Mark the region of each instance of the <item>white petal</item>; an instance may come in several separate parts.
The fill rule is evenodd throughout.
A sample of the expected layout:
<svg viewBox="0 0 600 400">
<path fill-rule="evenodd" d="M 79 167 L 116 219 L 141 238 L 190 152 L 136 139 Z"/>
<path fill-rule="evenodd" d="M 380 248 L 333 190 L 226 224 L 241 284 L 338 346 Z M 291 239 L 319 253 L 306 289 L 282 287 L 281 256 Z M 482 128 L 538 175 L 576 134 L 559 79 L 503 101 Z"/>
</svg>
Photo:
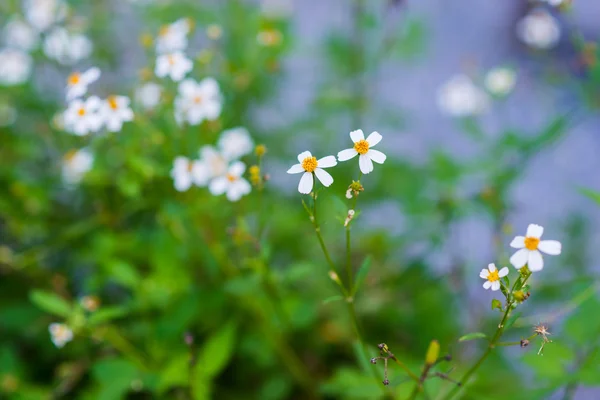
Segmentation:
<svg viewBox="0 0 600 400">
<path fill-rule="evenodd" d="M 336 157 L 332 156 L 327 156 L 318 160 L 318 167 L 321 168 L 328 168 L 337 165 Z"/>
<path fill-rule="evenodd" d="M 303 160 L 308 157 L 312 157 L 312 155 L 310 151 L 304 151 L 298 155 L 298 160 L 301 164 Z"/>
<path fill-rule="evenodd" d="M 527 262 L 529 255 L 529 250 L 525 248 L 518 250 L 516 253 L 511 256 L 510 261 L 512 265 L 516 268 L 520 268 L 524 266 Z"/>
<path fill-rule="evenodd" d="M 493 281 L 491 287 L 492 291 L 496 291 L 499 290 L 501 285 L 500 286 L 500 281 Z"/>
<path fill-rule="evenodd" d="M 525 247 L 525 241 L 524 243 L 525 237 L 523 236 L 516 236 L 509 245 L 514 248 L 520 249 Z"/>
<path fill-rule="evenodd" d="M 311 192 L 313 187 L 313 177 L 312 173 L 306 172 L 305 172 L 301 178 L 299 183 L 298 190 L 299 192 L 303 194 L 307 194 Z"/>
<path fill-rule="evenodd" d="M 327 172 L 324 170 L 320 168 L 316 168 L 314 172 L 316 176 L 319 180 L 324 186 L 328 187 L 333 183 L 333 179 L 331 175 Z"/>
<path fill-rule="evenodd" d="M 481 277 L 479 278 L 487 279 L 489 275 L 489 270 L 485 269 L 482 269 L 479 275 Z"/>
<path fill-rule="evenodd" d="M 488 289 L 492 286 L 492 282 L 488 281 L 487 281 L 483 283 L 483 287 L 484 289 Z"/>
<path fill-rule="evenodd" d="M 383 153 L 377 150 L 371 149 L 370 148 L 366 154 L 371 160 L 379 164 L 383 164 L 384 163 L 386 159 L 386 155 Z"/>
<path fill-rule="evenodd" d="M 491 273 L 492 272 L 496 271 L 496 267 L 495 264 L 491 263 L 489 264 L 488 265 L 488 269 Z"/>
<path fill-rule="evenodd" d="M 530 224 L 527 229 L 526 237 L 530 237 L 539 238 L 542 236 L 544 229 L 542 226 L 534 224 Z"/>
<path fill-rule="evenodd" d="M 295 174 L 300 173 L 305 171 L 301 164 L 295 164 L 286 172 L 289 174 Z"/>
<path fill-rule="evenodd" d="M 174 186 L 177 191 L 185 191 L 189 189 L 192 183 L 191 177 L 188 175 L 178 175 L 174 182 Z"/>
<path fill-rule="evenodd" d="M 95 81 L 100 77 L 101 73 L 100 69 L 96 67 L 92 67 L 82 74 L 81 79 L 85 81 L 87 84 L 91 83 Z"/>
<path fill-rule="evenodd" d="M 562 247 L 560 242 L 555 240 L 543 240 L 545 241 L 540 241 L 538 245 L 538 249 L 543 252 L 550 255 L 557 255 L 561 254 Z"/>
<path fill-rule="evenodd" d="M 533 272 L 537 271 L 541 271 L 543 268 L 543 260 L 542 256 L 540 252 L 536 250 L 529 252 L 528 265 L 529 270 Z"/>
<path fill-rule="evenodd" d="M 223 194 L 227 190 L 229 181 L 226 177 L 217 177 L 210 182 L 209 187 L 209 191 L 214 195 L 219 195 Z"/>
<path fill-rule="evenodd" d="M 382 137 L 378 132 L 374 131 L 368 136 L 366 140 L 368 143 L 370 147 L 372 147 L 379 143 L 382 139 Z"/>
<path fill-rule="evenodd" d="M 367 174 L 373 171 L 373 164 L 370 158 L 365 154 L 359 156 L 359 166 L 362 173 Z"/>
<path fill-rule="evenodd" d="M 364 135 L 363 131 L 359 129 L 351 132 L 350 133 L 351 140 L 355 143 L 361 140 L 364 140 Z"/>
<path fill-rule="evenodd" d="M 503 267 L 499 272 L 499 277 L 504 277 L 508 275 L 509 271 L 508 267 Z"/>
<path fill-rule="evenodd" d="M 235 177 L 241 177 L 245 171 L 246 167 L 244 163 L 240 161 L 237 161 L 232 164 L 229 168 L 228 173 Z"/>
<path fill-rule="evenodd" d="M 339 152 L 337 156 L 339 161 L 346 161 L 356 156 L 359 153 L 353 148 L 349 148 L 351 149 L 346 149 Z"/>
</svg>

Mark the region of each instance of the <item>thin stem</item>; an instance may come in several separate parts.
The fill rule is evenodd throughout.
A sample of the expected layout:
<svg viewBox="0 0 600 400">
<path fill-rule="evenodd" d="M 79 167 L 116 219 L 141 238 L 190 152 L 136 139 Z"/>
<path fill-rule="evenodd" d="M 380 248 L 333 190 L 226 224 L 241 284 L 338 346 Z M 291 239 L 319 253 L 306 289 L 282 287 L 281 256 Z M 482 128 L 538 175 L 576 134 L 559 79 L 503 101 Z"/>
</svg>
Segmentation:
<svg viewBox="0 0 600 400">
<path fill-rule="evenodd" d="M 354 282 L 352 266 L 351 245 L 351 226 L 353 221 L 349 221 L 346 225 L 346 270 L 348 282 L 347 288 L 349 293 L 354 294 L 354 288 L 353 290 Z M 355 193 L 352 202 L 351 210 L 356 212 L 356 208 L 358 197 L 358 193 Z M 362 172 L 359 171 L 359 173 L 357 181 L 359 182 L 362 177 Z"/>
</svg>

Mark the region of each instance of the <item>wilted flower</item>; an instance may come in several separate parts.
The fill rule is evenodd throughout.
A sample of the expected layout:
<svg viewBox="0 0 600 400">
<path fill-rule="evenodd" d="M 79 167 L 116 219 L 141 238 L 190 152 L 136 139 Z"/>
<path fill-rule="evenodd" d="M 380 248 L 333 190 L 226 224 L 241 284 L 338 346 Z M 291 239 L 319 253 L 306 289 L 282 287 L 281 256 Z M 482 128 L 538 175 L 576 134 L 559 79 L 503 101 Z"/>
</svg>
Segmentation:
<svg viewBox="0 0 600 400">
<path fill-rule="evenodd" d="M 243 127 L 238 127 L 223 131 L 218 141 L 218 145 L 224 157 L 229 160 L 235 160 L 251 152 L 254 148 L 254 144 L 250 135 L 247 129 Z"/>
<path fill-rule="evenodd" d="M 214 195 L 220 195 L 224 193 L 226 194 L 227 199 L 233 202 L 238 201 L 243 196 L 251 192 L 251 186 L 247 180 L 242 177 L 246 167 L 244 163 L 238 161 L 231 164 L 225 175 L 217 177 L 210 182 L 209 187 L 209 191 Z"/>
<path fill-rule="evenodd" d="M 18 48 L 25 51 L 31 51 L 39 44 L 39 34 L 31 26 L 19 19 L 11 19 L 4 28 L 4 41 L 7 46 Z"/>
<path fill-rule="evenodd" d="M 346 161 L 353 158 L 357 155 L 359 155 L 359 166 L 362 173 L 367 174 L 373 171 L 373 161 L 379 164 L 383 164 L 386 159 L 386 155 L 379 151 L 370 149 L 381 141 L 382 137 L 378 132 L 372 132 L 365 140 L 363 131 L 361 129 L 350 132 L 351 139 L 354 143 L 353 148 L 343 150 L 338 153 L 338 161 Z"/>
<path fill-rule="evenodd" d="M 560 27 L 554 17 L 548 12 L 542 9 L 534 9 L 517 24 L 517 36 L 527 45 L 539 49 L 548 49 L 553 47 L 558 43 L 561 34 Z"/>
<path fill-rule="evenodd" d="M 486 111 L 489 105 L 489 99 L 486 93 L 475 85 L 470 78 L 465 75 L 457 75 L 440 87 L 437 94 L 437 100 L 438 106 L 442 112 L 450 116 L 457 117 L 465 117 L 478 115 Z"/>
<path fill-rule="evenodd" d="M 48 328 L 51 336 L 51 340 L 57 348 L 62 348 L 66 343 L 70 342 L 73 338 L 73 333 L 71 329 L 65 324 L 59 323 L 51 323 Z"/>
<path fill-rule="evenodd" d="M 487 269 L 482 269 L 479 276 L 487 281 L 483 285 L 484 289 L 490 289 L 490 287 L 493 292 L 499 290 L 501 285 L 500 278 L 504 277 L 509 274 L 509 270 L 507 267 L 503 267 L 499 272 L 494 264 L 490 263 Z"/>
<path fill-rule="evenodd" d="M 492 94 L 496 96 L 505 96 L 509 94 L 513 89 L 515 85 L 516 81 L 516 76 L 515 72 L 512 68 L 502 67 L 491 69 L 486 75 L 485 80 L 485 86 L 488 91 Z"/>
<path fill-rule="evenodd" d="M 206 78 L 198 83 L 192 79 L 186 79 L 179 85 L 178 96 L 175 101 L 175 117 L 178 123 L 186 122 L 192 125 L 197 125 L 205 120 L 213 120 L 219 117 L 221 112 L 222 102 L 220 91 L 217 81 L 212 78 Z"/>
<path fill-rule="evenodd" d="M 162 26 L 159 32 L 156 42 L 156 53 L 162 53 L 179 52 L 184 50 L 188 45 L 187 36 L 191 29 L 191 25 L 189 19 L 180 19 L 171 24 Z"/>
<path fill-rule="evenodd" d="M 94 66 L 83 73 L 75 72 L 70 75 L 67 79 L 67 92 L 66 97 L 68 101 L 69 101 L 82 96 L 86 94 L 88 89 L 89 85 L 99 79 L 101 73 L 99 69 Z"/>
<path fill-rule="evenodd" d="M 26 0 L 24 6 L 24 13 L 27 20 L 34 28 L 40 32 L 44 31 L 54 24 L 63 20 L 67 13 L 67 6 L 63 0 Z"/>
<path fill-rule="evenodd" d="M 71 65 L 87 58 L 91 53 L 93 49 L 93 44 L 86 36 L 79 33 L 71 34 L 65 29 L 61 27 L 55 27 L 45 38 L 43 47 L 46 56 L 57 61 L 61 64 L 66 65 Z"/>
<path fill-rule="evenodd" d="M 73 150 L 69 152 L 64 156 L 62 166 L 62 177 L 64 182 L 68 184 L 74 185 L 79 183 L 87 172 L 92 168 L 94 157 L 92 153 L 86 149 L 81 149 L 79 150 Z"/>
<path fill-rule="evenodd" d="M 128 122 L 133 120 L 134 116 L 133 112 L 130 107 L 130 99 L 125 96 L 113 95 L 104 100 L 100 108 L 100 113 L 107 130 L 113 132 L 117 132 L 121 130 L 124 122 Z"/>
<path fill-rule="evenodd" d="M 5 48 L 5 49 L 0 50 L 0 85 L 7 86 L 19 85 L 27 81 L 31 73 L 33 63 L 31 57 L 26 52 L 16 49 Z"/>
<path fill-rule="evenodd" d="M 202 175 L 202 166 L 199 160 L 191 160 L 186 157 L 180 156 L 177 156 L 174 161 L 173 167 L 171 171 L 171 176 L 174 181 L 174 186 L 177 191 L 185 191 L 189 189 L 192 184 L 198 184 L 199 179 L 198 177 Z"/>
<path fill-rule="evenodd" d="M 334 156 L 327 156 L 317 160 L 308 150 L 299 154 L 298 157 L 299 164 L 293 165 L 286 173 L 292 174 L 303 173 L 298 186 L 298 191 L 303 194 L 307 194 L 311 192 L 314 184 L 313 173 L 325 187 L 329 187 L 333 183 L 333 179 L 331 175 L 323 169 L 335 166 L 337 162 Z"/>
<path fill-rule="evenodd" d="M 156 83 L 148 82 L 136 89 L 135 94 L 135 99 L 136 103 L 140 104 L 145 110 L 151 110 L 155 108 L 160 102 L 162 91 L 162 87 Z"/>
<path fill-rule="evenodd" d="M 176 52 L 174 53 L 159 55 L 156 62 L 155 71 L 156 76 L 162 78 L 168 76 L 174 81 L 177 82 L 181 81 L 185 76 L 188 73 L 193 69 L 193 63 L 181 52 Z"/>
<path fill-rule="evenodd" d="M 511 264 L 516 268 L 521 268 L 527 264 L 530 271 L 539 271 L 543 269 L 543 260 L 541 252 L 551 255 L 559 255 L 561 252 L 561 243 L 555 240 L 540 240 L 544 230 L 544 227 L 534 224 L 530 224 L 527 229 L 526 236 L 516 236 L 509 245 L 519 250 L 510 259 Z"/>
<path fill-rule="evenodd" d="M 79 136 L 87 135 L 91 132 L 95 132 L 99 131 L 103 123 L 103 119 L 99 112 L 102 102 L 97 96 L 92 96 L 85 100 L 77 99 L 71 102 L 64 114 L 64 122 L 66 130 Z"/>
</svg>

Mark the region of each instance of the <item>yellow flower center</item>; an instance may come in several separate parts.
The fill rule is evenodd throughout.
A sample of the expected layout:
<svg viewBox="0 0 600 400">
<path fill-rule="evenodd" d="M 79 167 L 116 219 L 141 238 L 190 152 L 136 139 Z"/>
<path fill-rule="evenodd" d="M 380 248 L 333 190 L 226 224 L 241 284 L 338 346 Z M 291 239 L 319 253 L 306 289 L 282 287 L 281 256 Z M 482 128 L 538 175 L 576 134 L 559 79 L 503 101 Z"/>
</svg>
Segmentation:
<svg viewBox="0 0 600 400">
<path fill-rule="evenodd" d="M 358 153 L 362 155 L 367 153 L 369 149 L 369 144 L 366 140 L 362 139 L 364 140 L 360 140 L 354 144 L 354 148 Z"/>
<path fill-rule="evenodd" d="M 116 110 L 120 107 L 118 107 L 117 97 L 115 96 L 109 96 L 107 100 L 108 103 L 111 109 Z"/>
<path fill-rule="evenodd" d="M 202 97 L 200 96 L 195 96 L 193 100 L 195 104 L 200 104 L 202 101 Z"/>
<path fill-rule="evenodd" d="M 531 237 L 526 237 L 524 241 L 525 245 L 525 247 L 529 250 L 536 250 L 540 241 L 540 239 L 539 238 Z"/>
<path fill-rule="evenodd" d="M 67 81 L 69 86 L 71 86 L 75 85 L 79 83 L 81 79 L 81 77 L 79 73 L 73 73 L 68 77 Z"/>
<path fill-rule="evenodd" d="M 172 55 L 168 55 L 167 57 L 169 65 L 173 66 L 174 64 L 175 66 L 175 57 Z"/>
<path fill-rule="evenodd" d="M 318 164 L 316 157 L 306 157 L 302 162 L 301 164 L 303 168 L 306 172 L 310 172 L 312 173 L 317 168 Z"/>
<path fill-rule="evenodd" d="M 235 182 L 237 179 L 237 177 L 231 174 L 227 174 L 226 176 L 229 182 Z"/>
<path fill-rule="evenodd" d="M 75 157 L 76 153 L 77 155 L 77 150 L 73 149 L 69 151 L 64 155 L 64 161 L 68 163 L 71 163 Z"/>
<path fill-rule="evenodd" d="M 489 272 L 488 281 L 493 282 L 500 280 L 498 270 L 496 270 L 492 272 L 492 271 Z"/>
<path fill-rule="evenodd" d="M 194 164 L 192 164 L 194 163 L 190 161 L 189 163 L 188 161 L 187 170 L 188 172 L 192 172 Z"/>
<path fill-rule="evenodd" d="M 81 107 L 78 111 L 78 115 L 80 116 L 84 116 L 86 113 L 86 112 L 85 108 Z"/>
</svg>

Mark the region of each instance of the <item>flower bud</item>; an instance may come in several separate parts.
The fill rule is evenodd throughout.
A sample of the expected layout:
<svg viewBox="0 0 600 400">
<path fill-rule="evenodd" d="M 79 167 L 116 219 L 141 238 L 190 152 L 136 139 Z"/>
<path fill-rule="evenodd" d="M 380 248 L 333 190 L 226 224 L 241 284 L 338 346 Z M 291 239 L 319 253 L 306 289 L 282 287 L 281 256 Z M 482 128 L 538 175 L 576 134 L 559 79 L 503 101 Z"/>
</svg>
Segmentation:
<svg viewBox="0 0 600 400">
<path fill-rule="evenodd" d="M 529 344 L 529 340 L 525 339 L 522 339 L 520 343 L 520 346 L 523 348 L 528 346 Z"/>
<path fill-rule="evenodd" d="M 426 355 L 425 364 L 428 365 L 433 365 L 436 361 L 439 355 L 440 347 L 439 342 L 436 340 L 432 340 L 427 351 Z"/>
<path fill-rule="evenodd" d="M 376 358 L 373 358 L 369 361 L 373 364 L 376 364 L 377 360 Z"/>
<path fill-rule="evenodd" d="M 384 380 L 383 381 L 383 385 L 388 386 L 390 382 L 388 381 L 390 380 L 386 379 Z"/>
<path fill-rule="evenodd" d="M 266 145 L 260 144 L 255 147 L 255 154 L 259 157 L 261 157 L 265 155 L 267 151 Z"/>
</svg>

